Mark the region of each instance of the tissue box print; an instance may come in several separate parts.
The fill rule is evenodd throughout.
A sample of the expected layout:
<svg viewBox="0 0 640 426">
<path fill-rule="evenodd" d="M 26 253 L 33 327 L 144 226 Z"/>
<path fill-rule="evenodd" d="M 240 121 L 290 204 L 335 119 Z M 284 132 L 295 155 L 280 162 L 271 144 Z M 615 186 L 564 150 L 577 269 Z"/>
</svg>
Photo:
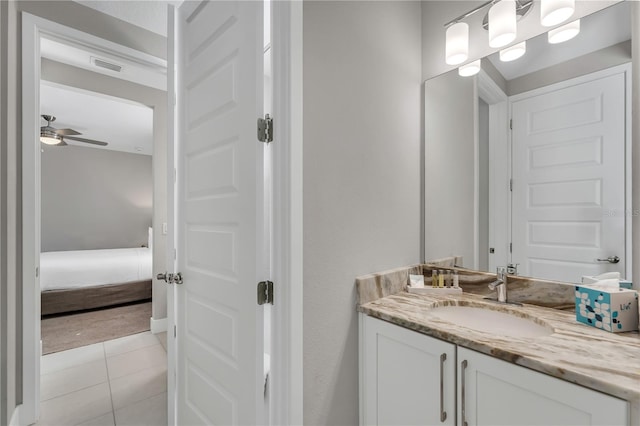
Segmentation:
<svg viewBox="0 0 640 426">
<path fill-rule="evenodd" d="M 638 295 L 634 290 L 618 289 L 591 288 L 580 286 L 575 286 L 576 308 L 576 319 L 580 322 L 601 329 L 611 332 L 622 332 L 638 330 Z"/>
</svg>

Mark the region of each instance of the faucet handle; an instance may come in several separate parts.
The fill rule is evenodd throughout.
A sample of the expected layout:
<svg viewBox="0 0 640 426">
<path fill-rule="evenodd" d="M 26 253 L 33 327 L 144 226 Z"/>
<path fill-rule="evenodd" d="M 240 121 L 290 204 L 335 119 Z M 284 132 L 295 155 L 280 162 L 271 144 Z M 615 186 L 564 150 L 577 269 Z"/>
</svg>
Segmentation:
<svg viewBox="0 0 640 426">
<path fill-rule="evenodd" d="M 519 263 L 514 264 L 510 263 L 508 263 L 506 269 L 507 273 L 511 275 L 518 275 L 518 269 Z"/>
</svg>

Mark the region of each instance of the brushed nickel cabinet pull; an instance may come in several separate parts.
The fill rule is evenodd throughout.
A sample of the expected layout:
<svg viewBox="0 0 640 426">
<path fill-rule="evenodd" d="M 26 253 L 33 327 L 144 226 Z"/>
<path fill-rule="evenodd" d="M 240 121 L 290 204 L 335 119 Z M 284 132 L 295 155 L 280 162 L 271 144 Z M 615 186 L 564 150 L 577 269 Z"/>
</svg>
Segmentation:
<svg viewBox="0 0 640 426">
<path fill-rule="evenodd" d="M 462 426 L 468 426 L 466 418 L 466 397 L 465 393 L 466 389 L 465 388 L 466 386 L 465 381 L 466 369 L 468 364 L 468 360 L 463 360 L 461 364 L 461 402 Z"/>
<path fill-rule="evenodd" d="M 446 353 L 442 353 L 440 356 L 440 421 L 444 423 L 448 415 L 444 409 L 444 363 L 446 359 Z"/>
</svg>

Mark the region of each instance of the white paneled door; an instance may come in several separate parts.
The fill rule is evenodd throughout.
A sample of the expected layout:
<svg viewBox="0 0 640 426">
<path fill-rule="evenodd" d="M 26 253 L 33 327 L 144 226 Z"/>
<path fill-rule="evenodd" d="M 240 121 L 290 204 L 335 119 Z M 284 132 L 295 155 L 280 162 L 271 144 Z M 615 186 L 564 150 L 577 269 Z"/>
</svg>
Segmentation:
<svg viewBox="0 0 640 426">
<path fill-rule="evenodd" d="M 625 144 L 626 126 L 625 73 L 621 72 L 587 82 L 540 94 L 512 103 L 513 130 L 512 134 L 513 148 L 512 240 L 513 244 L 512 263 L 519 263 L 522 275 L 579 283 L 582 275 L 594 275 L 610 271 L 625 272 Z M 596 260 L 619 256 L 619 263 Z"/>
<path fill-rule="evenodd" d="M 182 273 L 183 284 L 175 285 L 177 334 L 176 349 L 176 421 L 178 425 L 255 425 L 264 423 L 263 331 L 262 308 L 256 303 L 256 287 L 263 270 L 263 144 L 257 141 L 256 119 L 262 114 L 263 44 L 263 3 L 258 1 L 186 1 L 177 11 L 175 57 L 177 68 L 177 189 L 176 202 L 177 270 Z"/>
</svg>

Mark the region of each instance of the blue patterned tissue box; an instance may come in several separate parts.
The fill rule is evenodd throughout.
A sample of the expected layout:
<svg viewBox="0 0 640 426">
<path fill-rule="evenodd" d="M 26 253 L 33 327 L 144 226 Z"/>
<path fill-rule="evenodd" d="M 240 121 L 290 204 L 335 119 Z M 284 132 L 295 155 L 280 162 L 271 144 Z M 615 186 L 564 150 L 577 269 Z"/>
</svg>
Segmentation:
<svg viewBox="0 0 640 426">
<path fill-rule="evenodd" d="M 636 291 L 622 288 L 611 288 L 583 286 L 575 286 L 575 308 L 577 321 L 591 326 L 611 332 L 622 332 L 638 330 L 639 317 L 638 308 L 638 294 Z"/>
</svg>

